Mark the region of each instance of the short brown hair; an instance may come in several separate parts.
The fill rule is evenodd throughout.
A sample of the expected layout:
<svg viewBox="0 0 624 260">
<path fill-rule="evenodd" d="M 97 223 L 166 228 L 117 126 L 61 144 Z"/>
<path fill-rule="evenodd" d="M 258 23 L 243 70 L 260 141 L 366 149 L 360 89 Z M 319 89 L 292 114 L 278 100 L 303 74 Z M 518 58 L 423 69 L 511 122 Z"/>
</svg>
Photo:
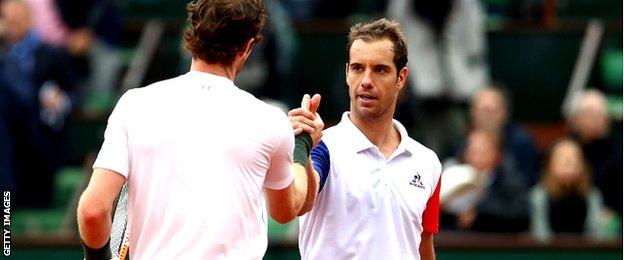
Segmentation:
<svg viewBox="0 0 624 260">
<path fill-rule="evenodd" d="M 186 8 L 188 15 L 188 19 L 189 25 L 184 34 L 184 47 L 189 50 L 193 58 L 198 58 L 210 63 L 217 63 L 227 65 L 231 65 L 237 53 L 243 50 L 248 40 L 253 38 L 255 42 L 259 42 L 262 38 L 261 34 L 266 22 L 266 12 L 264 4 L 261 0 L 197 0 L 188 4 Z"/>
<path fill-rule="evenodd" d="M 393 43 L 394 61 L 397 70 L 397 74 L 407 64 L 408 60 L 407 56 L 408 54 L 406 42 L 402 32 L 400 29 L 399 23 L 382 18 L 382 19 L 375 20 L 362 24 L 359 23 L 351 27 L 349 32 L 347 49 L 348 63 L 350 60 L 350 49 L 354 41 L 358 40 L 362 40 L 366 42 L 388 39 Z"/>
</svg>

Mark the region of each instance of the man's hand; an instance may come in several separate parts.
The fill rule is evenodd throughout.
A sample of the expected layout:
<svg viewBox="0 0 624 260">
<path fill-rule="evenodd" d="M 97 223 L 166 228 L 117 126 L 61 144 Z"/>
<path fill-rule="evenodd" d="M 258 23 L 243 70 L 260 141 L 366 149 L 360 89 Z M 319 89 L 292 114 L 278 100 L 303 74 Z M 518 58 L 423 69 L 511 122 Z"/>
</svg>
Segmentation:
<svg viewBox="0 0 624 260">
<path fill-rule="evenodd" d="M 301 107 L 289 111 L 288 116 L 292 126 L 294 135 L 297 135 L 303 132 L 309 133 L 313 141 L 313 146 L 317 145 L 320 141 L 324 127 L 323 120 L 317 112 L 317 110 L 320 105 L 321 97 L 319 94 L 315 94 L 312 98 L 307 94 L 305 94 L 301 102 Z"/>
<path fill-rule="evenodd" d="M 65 92 L 54 82 L 47 81 L 41 89 L 40 94 L 40 100 L 42 107 L 52 113 L 59 114 L 64 114 L 69 107 L 69 98 L 66 92 Z"/>
<path fill-rule="evenodd" d="M 301 102 L 301 107 L 290 111 L 288 115 L 292 125 L 294 135 L 297 136 L 295 142 L 298 148 L 299 135 L 304 132 L 310 135 L 312 142 L 312 147 L 316 146 L 320 141 L 322 136 L 322 131 L 324 128 L 324 124 L 319 114 L 316 112 L 320 104 L 321 95 L 315 94 L 312 98 L 307 94 L 305 94 Z M 304 202 L 302 206 L 296 215 L 300 216 L 308 212 L 314 206 L 319 188 L 320 177 L 312 165 L 309 156 L 309 151 L 305 154 L 305 158 L 301 158 L 302 152 L 296 148 L 294 154 L 295 162 L 300 162 L 300 164 L 295 164 L 295 169 L 302 169 L 296 167 L 305 167 L 304 169 L 307 179 L 307 189 Z"/>
</svg>

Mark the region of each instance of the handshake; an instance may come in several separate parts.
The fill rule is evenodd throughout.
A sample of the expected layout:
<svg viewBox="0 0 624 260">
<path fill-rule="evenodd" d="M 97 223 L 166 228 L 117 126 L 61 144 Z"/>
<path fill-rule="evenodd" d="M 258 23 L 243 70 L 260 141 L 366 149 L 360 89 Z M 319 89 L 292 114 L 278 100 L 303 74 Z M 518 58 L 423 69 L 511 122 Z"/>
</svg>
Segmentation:
<svg viewBox="0 0 624 260">
<path fill-rule="evenodd" d="M 294 135 L 298 136 L 303 133 L 308 133 L 312 140 L 312 147 L 319 143 L 322 136 L 322 131 L 324 128 L 323 120 L 317 112 L 318 107 L 320 106 L 321 97 L 318 93 L 311 97 L 307 94 L 305 94 L 301 102 L 301 107 L 289 111 L 288 116 L 292 126 Z"/>
</svg>

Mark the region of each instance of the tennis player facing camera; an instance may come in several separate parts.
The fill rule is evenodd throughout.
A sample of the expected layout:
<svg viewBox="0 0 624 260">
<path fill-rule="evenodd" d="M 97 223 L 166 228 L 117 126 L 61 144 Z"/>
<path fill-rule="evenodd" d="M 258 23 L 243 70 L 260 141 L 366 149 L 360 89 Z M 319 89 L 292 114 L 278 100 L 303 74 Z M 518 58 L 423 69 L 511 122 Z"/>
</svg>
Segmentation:
<svg viewBox="0 0 624 260">
<path fill-rule="evenodd" d="M 312 210 L 300 218 L 299 247 L 303 259 L 435 259 L 433 234 L 438 232 L 439 196 L 441 165 L 435 153 L 409 137 L 402 124 L 393 119 L 397 98 L 407 79 L 407 45 L 397 23 L 382 19 L 352 26 L 348 41 L 348 60 L 345 67 L 345 73 L 350 99 L 350 111 L 344 113 L 340 122 L 324 131 L 321 143 L 313 149 L 311 156 L 314 166 L 321 177 L 321 184 L 317 202 Z"/>
<path fill-rule="evenodd" d="M 81 196 L 78 208 L 78 224 L 86 259 L 110 259 L 109 241 L 113 203 L 123 184 L 128 183 L 128 220 L 130 232 L 130 256 L 135 259 L 262 259 L 267 247 L 267 207 L 270 215 L 278 222 L 285 223 L 310 210 L 317 194 L 319 178 L 308 160 L 309 151 L 321 139 L 323 124 L 316 111 L 320 103 L 320 96 L 304 97 L 302 107 L 288 117 L 276 107 L 268 105 L 236 87 L 233 81 L 242 68 L 253 48 L 262 38 L 261 34 L 266 20 L 265 7 L 261 0 L 197 0 L 187 5 L 189 25 L 184 37 L 185 46 L 194 56 L 189 73 L 142 88 L 130 90 L 121 97 L 108 121 L 104 142 L 99 152 L 88 187 Z"/>
</svg>

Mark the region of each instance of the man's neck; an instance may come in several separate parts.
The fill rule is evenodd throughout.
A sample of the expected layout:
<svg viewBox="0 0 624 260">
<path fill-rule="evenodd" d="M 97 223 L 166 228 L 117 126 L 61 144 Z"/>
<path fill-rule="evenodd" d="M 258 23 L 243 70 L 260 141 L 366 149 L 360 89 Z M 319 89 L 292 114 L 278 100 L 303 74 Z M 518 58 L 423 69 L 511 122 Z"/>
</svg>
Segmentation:
<svg viewBox="0 0 624 260">
<path fill-rule="evenodd" d="M 225 65 L 217 63 L 208 63 L 200 59 L 193 58 L 191 65 L 191 71 L 197 71 L 209 73 L 224 77 L 234 81 L 235 77 L 237 73 L 236 66 L 232 65 Z"/>
<path fill-rule="evenodd" d="M 382 152 L 385 158 L 388 158 L 396 149 L 401 141 L 401 137 L 397 129 L 394 128 L 392 121 L 392 117 L 374 119 L 370 120 L 366 119 L 361 119 L 352 112 L 350 115 L 350 119 L 357 128 Z"/>
</svg>

